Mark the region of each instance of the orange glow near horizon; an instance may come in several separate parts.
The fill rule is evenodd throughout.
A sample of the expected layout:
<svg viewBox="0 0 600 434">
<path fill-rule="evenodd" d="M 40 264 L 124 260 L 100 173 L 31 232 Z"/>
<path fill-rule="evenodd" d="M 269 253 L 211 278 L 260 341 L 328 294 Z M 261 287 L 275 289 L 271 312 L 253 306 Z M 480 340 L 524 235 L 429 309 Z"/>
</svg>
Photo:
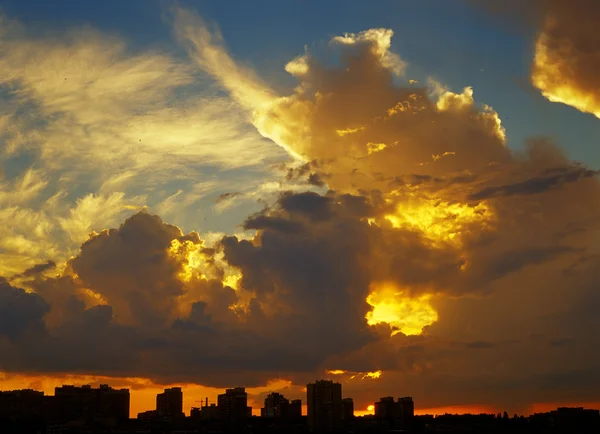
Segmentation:
<svg viewBox="0 0 600 434">
<path fill-rule="evenodd" d="M 400 332 L 406 335 L 417 335 L 421 334 L 424 327 L 432 324 L 437 321 L 438 317 L 437 313 L 433 308 L 430 303 L 432 297 L 429 293 L 416 297 L 411 297 L 403 291 L 397 288 L 395 284 L 391 283 L 373 284 L 370 293 L 366 301 L 373 309 L 367 313 L 365 317 L 369 325 L 375 325 L 384 323 L 388 324 L 393 328 L 392 336 Z"/>
<path fill-rule="evenodd" d="M 528 409 L 528 414 L 542 413 L 549 412 L 555 410 L 560 407 L 582 407 L 586 409 L 591 409 L 600 410 L 600 402 L 567 402 L 569 403 L 561 402 L 552 402 L 550 403 L 535 403 L 531 405 Z"/>
<path fill-rule="evenodd" d="M 42 391 L 48 395 L 54 395 L 54 388 L 65 384 L 84 385 L 89 384 L 96 387 L 101 384 L 107 384 L 114 388 L 129 388 L 131 397 L 130 416 L 135 419 L 138 413 L 154 409 L 156 402 L 156 395 L 169 387 L 181 387 L 184 394 L 184 413 L 189 414 L 191 408 L 198 406 L 208 397 L 210 403 L 216 403 L 217 395 L 225 391 L 222 389 L 187 383 L 158 384 L 147 378 L 133 377 L 112 377 L 88 375 L 66 374 L 28 375 L 0 372 L 0 390 L 32 389 Z M 469 414 L 495 414 L 504 411 L 491 406 L 481 405 L 458 405 L 422 408 L 415 408 L 415 415 Z M 260 415 L 261 400 L 254 400 L 253 396 L 272 391 L 281 391 L 294 386 L 287 380 L 272 380 L 267 385 L 251 388 L 245 388 L 249 396 L 249 405 L 253 406 L 253 415 Z M 554 402 L 550 403 L 532 403 L 524 415 L 547 412 L 554 410 L 559 407 L 583 407 L 589 409 L 600 409 L 600 402 Z M 374 405 L 370 404 L 363 410 L 358 409 L 353 413 L 357 416 L 374 415 Z M 305 396 L 303 398 L 302 412 L 306 414 Z M 298 388 L 301 392 L 306 393 L 306 388 Z"/>
<path fill-rule="evenodd" d="M 181 387 L 184 395 L 183 409 L 188 416 L 192 407 L 199 407 L 201 402 L 208 398 L 210 403 L 216 403 L 218 394 L 224 393 L 225 389 L 210 387 L 189 383 L 180 383 L 158 384 L 147 378 L 133 377 L 112 377 L 78 374 L 68 374 L 28 375 L 0 372 L 0 390 L 32 389 L 42 391 L 47 395 L 54 395 L 54 388 L 67 384 L 79 386 L 88 385 L 95 387 L 105 383 L 116 389 L 125 388 L 130 389 L 130 417 L 136 418 L 138 413 L 156 408 L 156 395 L 163 392 L 164 388 Z M 271 391 L 281 390 L 291 386 L 291 382 L 287 380 L 273 380 L 264 386 L 246 388 L 249 403 L 253 408 L 253 414 L 260 414 L 260 408 L 263 403 L 253 400 L 252 396 Z"/>
</svg>

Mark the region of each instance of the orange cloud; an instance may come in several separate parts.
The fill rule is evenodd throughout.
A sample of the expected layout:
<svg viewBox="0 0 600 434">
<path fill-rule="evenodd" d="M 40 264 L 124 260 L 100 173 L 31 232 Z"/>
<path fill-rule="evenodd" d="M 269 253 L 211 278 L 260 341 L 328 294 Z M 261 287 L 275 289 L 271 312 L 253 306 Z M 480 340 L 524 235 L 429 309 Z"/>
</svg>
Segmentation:
<svg viewBox="0 0 600 434">
<path fill-rule="evenodd" d="M 532 84 L 550 101 L 569 105 L 583 112 L 593 114 L 600 119 L 600 80 L 597 73 L 600 62 L 600 38 L 597 31 L 597 22 L 600 17 L 600 4 L 592 0 L 578 0 L 566 2 L 561 0 L 544 0 L 539 2 L 542 25 L 536 41 L 531 77 Z"/>
</svg>

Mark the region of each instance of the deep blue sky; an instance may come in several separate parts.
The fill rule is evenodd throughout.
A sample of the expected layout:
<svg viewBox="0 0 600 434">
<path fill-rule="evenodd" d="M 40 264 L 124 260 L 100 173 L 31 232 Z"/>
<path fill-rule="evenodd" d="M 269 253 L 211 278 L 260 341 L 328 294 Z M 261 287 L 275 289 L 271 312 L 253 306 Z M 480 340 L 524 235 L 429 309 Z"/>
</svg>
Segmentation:
<svg viewBox="0 0 600 434">
<path fill-rule="evenodd" d="M 430 75 L 458 91 L 465 86 L 474 86 L 476 101 L 490 105 L 498 111 L 507 131 L 510 147 L 519 148 L 527 137 L 540 134 L 554 137 L 572 158 L 593 167 L 600 168 L 600 153 L 596 144 L 600 138 L 600 122 L 593 116 L 580 113 L 573 108 L 550 103 L 528 85 L 528 74 L 532 53 L 532 34 L 516 33 L 497 25 L 478 11 L 457 0 L 383 0 L 375 2 L 331 0 L 288 0 L 227 1 L 181 0 L 180 5 L 197 10 L 205 19 L 219 24 L 230 51 L 237 59 L 254 66 L 273 87 L 292 85 L 282 68 L 286 62 L 303 51 L 303 47 L 322 43 L 332 36 L 374 27 L 385 27 L 394 29 L 393 50 L 410 62 L 409 74 L 418 80 Z M 105 32 L 117 34 L 126 39 L 132 49 L 162 48 L 173 52 L 181 49 L 174 42 L 168 18 L 169 1 L 153 0 L 111 0 L 93 1 L 71 0 L 2 0 L 0 4 L 6 15 L 19 21 L 30 29 L 57 30 L 86 24 Z"/>
</svg>

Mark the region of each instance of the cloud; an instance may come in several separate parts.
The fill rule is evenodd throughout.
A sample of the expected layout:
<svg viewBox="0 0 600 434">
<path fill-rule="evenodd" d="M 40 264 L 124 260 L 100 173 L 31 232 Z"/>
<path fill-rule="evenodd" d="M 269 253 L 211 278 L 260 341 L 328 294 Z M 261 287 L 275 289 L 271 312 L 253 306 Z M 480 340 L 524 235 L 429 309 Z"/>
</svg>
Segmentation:
<svg viewBox="0 0 600 434">
<path fill-rule="evenodd" d="M 592 0 L 581 0 L 567 3 L 557 0 L 547 0 L 540 3 L 542 18 L 541 29 L 536 42 L 531 78 L 533 85 L 538 88 L 548 100 L 569 105 L 583 112 L 590 113 L 600 118 L 600 98 L 597 91 L 600 86 L 600 81 L 596 72 L 600 63 L 598 52 L 600 48 L 600 38 L 596 30 L 596 24 L 600 16 L 600 5 Z"/>
<path fill-rule="evenodd" d="M 15 340 L 21 338 L 24 333 L 31 332 L 35 333 L 44 331 L 45 327 L 42 317 L 49 311 L 49 305 L 43 298 L 36 294 L 27 293 L 23 289 L 12 287 L 5 279 L 0 279 L 0 336 L 3 335 L 11 340 Z"/>
<path fill-rule="evenodd" d="M 558 167 L 555 174 L 551 174 L 554 170 L 550 169 L 550 175 L 543 174 L 535 178 L 531 178 L 524 181 L 509 185 L 503 185 L 494 187 L 490 187 L 475 193 L 469 197 L 474 200 L 480 200 L 500 196 L 525 195 L 540 194 L 555 188 L 559 188 L 563 183 L 574 182 L 580 179 L 597 176 L 600 172 L 593 170 L 580 167 Z"/>
<path fill-rule="evenodd" d="M 146 377 L 160 384 L 195 383 L 218 388 L 235 384 L 261 386 L 276 378 L 296 387 L 334 370 L 353 374 L 343 378 L 346 392 L 361 397 L 376 390 L 382 397 L 407 389 L 425 408 L 449 404 L 504 406 L 508 401 L 516 412 L 537 401 L 576 394 L 597 400 L 598 376 L 583 377 L 598 365 L 598 241 L 600 237 L 600 183 L 591 171 L 568 160 L 556 145 L 545 139 L 531 140 L 520 153 L 509 150 L 498 112 L 475 101 L 471 87 L 456 93 L 440 87 L 438 92 L 403 82 L 391 60 L 391 32 L 379 29 L 337 38 L 327 47 L 340 61 L 331 65 L 306 51 L 287 68 L 300 82 L 288 95 L 278 95 L 253 72 L 232 59 L 218 31 L 182 9 L 174 11 L 176 31 L 199 68 L 219 82 L 258 131 L 303 161 L 274 166 L 281 176 L 248 186 L 224 185 L 210 196 L 209 206 L 234 200 L 277 197 L 248 214 L 241 235 L 187 232 L 144 210 L 107 229 L 89 234 L 57 274 L 22 281 L 28 291 L 6 290 L 32 313 L 8 327 L 13 337 L 0 343 L 0 364 L 9 372 L 75 372 L 102 375 Z M 101 224 L 90 220 L 98 211 L 139 205 L 131 196 L 115 196 L 109 180 L 103 194 L 74 207 L 68 224 L 51 226 L 79 236 Z M 204 179 L 163 194 L 158 202 L 163 212 L 172 216 L 213 191 L 212 179 Z M 327 184 L 317 188 L 308 181 L 313 174 Z M 119 172 L 113 187 L 128 179 L 127 172 Z M 101 220 L 118 219 L 119 212 L 111 212 Z M 570 346 L 552 345 L 557 339 L 572 342 Z M 39 324 L 43 317 L 44 333 L 29 324 Z M 38 330 L 26 336 L 13 330 Z M 33 261 L 28 268 L 49 259 Z"/>
<path fill-rule="evenodd" d="M 47 261 L 47 262 L 34 265 L 33 267 L 29 268 L 22 273 L 19 277 L 27 277 L 25 278 L 35 277 L 43 273 L 56 267 L 56 263 L 51 260 Z"/>
<path fill-rule="evenodd" d="M 528 2 L 508 1 L 484 1 L 473 0 L 469 2 L 483 7 L 498 15 L 506 17 L 512 24 L 516 21 L 537 31 L 535 39 L 531 77 L 531 82 L 549 101 L 569 105 L 582 112 L 592 114 L 600 118 L 600 98 L 597 91 L 600 86 L 600 82 L 596 73 L 600 60 L 598 53 L 600 46 L 600 40 L 595 27 L 600 15 L 600 7 L 595 0 L 579 0 L 568 2 L 560 0 L 537 0 Z"/>
<path fill-rule="evenodd" d="M 37 263 L 53 260 L 61 267 L 91 232 L 114 226 L 144 205 L 189 226 L 191 222 L 180 216 L 198 211 L 203 205 L 202 200 L 226 187 L 223 182 L 217 182 L 211 174 L 226 170 L 230 189 L 249 186 L 248 179 L 277 179 L 267 163 L 284 161 L 287 157 L 283 151 L 259 135 L 235 102 L 217 91 L 206 73 L 199 72 L 193 63 L 161 50 L 136 50 L 119 37 L 84 27 L 49 33 L 42 27 L 35 32 L 3 16 L 0 25 L 0 100 L 0 163 L 6 168 L 0 180 L 0 211 L 1 273 L 7 276 L 16 275 Z"/>
<path fill-rule="evenodd" d="M 373 188 L 377 186 L 376 178 L 394 176 L 401 172 L 447 173 L 461 170 L 482 168 L 492 163 L 506 161 L 508 157 L 503 129 L 498 115 L 489 107 L 476 105 L 470 87 L 460 93 L 444 92 L 435 100 L 430 100 L 428 88 L 393 86 L 393 79 L 396 69 L 387 59 L 393 32 L 383 29 L 374 29 L 355 35 L 347 35 L 333 38 L 329 49 L 335 55 L 341 49 L 341 67 L 324 67 L 308 51 L 303 54 L 303 74 L 295 76 L 300 81 L 292 94 L 279 96 L 247 69 L 235 63 L 226 50 L 218 32 L 211 33 L 208 24 L 179 9 L 175 24 L 180 36 L 189 43 L 191 56 L 221 83 L 241 105 L 251 113 L 252 121 L 259 132 L 295 155 L 318 162 L 322 173 L 328 174 L 327 185 L 339 191 L 350 191 L 354 188 Z M 434 155 L 452 155 L 436 162 Z M 469 147 L 472 141 L 479 141 L 479 147 Z"/>
</svg>

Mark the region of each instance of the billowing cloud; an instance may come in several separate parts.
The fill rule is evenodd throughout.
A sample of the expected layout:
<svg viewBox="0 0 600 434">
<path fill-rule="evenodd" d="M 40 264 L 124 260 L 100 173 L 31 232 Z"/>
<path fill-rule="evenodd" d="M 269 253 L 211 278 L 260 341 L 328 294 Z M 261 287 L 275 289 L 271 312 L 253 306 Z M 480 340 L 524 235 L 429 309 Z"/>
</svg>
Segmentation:
<svg viewBox="0 0 600 434">
<path fill-rule="evenodd" d="M 600 66 L 600 38 L 596 30 L 596 24 L 600 18 L 600 5 L 594 0 L 577 0 L 573 1 L 553 0 L 535 0 L 524 2 L 516 0 L 486 1 L 469 0 L 469 2 L 486 8 L 497 14 L 508 16 L 511 23 L 518 21 L 522 24 L 536 29 L 531 77 L 531 82 L 549 101 L 569 105 L 583 112 L 592 114 L 600 118 L 600 81 L 596 72 Z"/>
<path fill-rule="evenodd" d="M 551 101 L 570 105 L 583 112 L 590 113 L 600 118 L 600 81 L 597 72 L 600 67 L 600 37 L 595 26 L 600 18 L 600 5 L 595 0 L 581 0 L 569 2 L 558 0 L 546 0 L 540 2 L 543 17 L 540 32 L 537 38 L 531 77 L 532 83 Z"/>
<path fill-rule="evenodd" d="M 183 216 L 226 189 L 244 188 L 248 191 L 267 179 L 274 181 L 283 177 L 264 163 L 285 161 L 287 157 L 281 150 L 258 134 L 234 101 L 215 91 L 207 74 L 198 71 L 192 62 L 158 50 L 137 51 L 119 38 L 87 27 L 46 34 L 43 28 L 37 33 L 3 16 L 0 20 L 0 165 L 4 168 L 0 182 L 0 264 L 0 275 L 15 275 L 38 263 L 53 259 L 61 267 L 91 232 L 114 226 L 137 210 L 147 206 L 165 216 L 178 219 L 179 224 L 190 224 Z M 228 181 L 216 182 L 212 174 L 228 170 Z"/>
<path fill-rule="evenodd" d="M 0 325 L 0 336 L 13 340 L 17 339 L 23 334 L 29 331 L 37 332 L 45 329 L 43 317 L 49 310 L 49 305 L 39 294 L 29 293 L 22 289 L 13 287 L 5 279 L 0 279 L 0 312 L 1 316 Z"/>
<path fill-rule="evenodd" d="M 405 389 L 423 406 L 468 405 L 510 406 L 509 411 L 521 411 L 533 402 L 565 399 L 598 400 L 599 376 L 594 372 L 600 360 L 597 315 L 600 224 L 600 185 L 596 172 L 569 161 L 555 144 L 544 138 L 531 139 L 520 153 L 509 149 L 498 112 L 476 101 L 471 87 L 456 93 L 437 85 L 436 91 L 403 81 L 404 61 L 392 51 L 392 32 L 378 29 L 335 37 L 328 46 L 340 61 L 329 64 L 306 51 L 286 66 L 299 85 L 287 95 L 279 95 L 255 73 L 232 59 L 219 32 L 184 10 L 175 10 L 175 31 L 197 66 L 228 90 L 241 116 L 300 161 L 277 167 L 282 182 L 265 182 L 251 190 L 227 184 L 208 206 L 227 207 L 244 198 L 257 199 L 256 191 L 278 197 L 244 219 L 240 235 L 187 232 L 144 210 L 105 230 L 91 233 L 54 277 L 44 273 L 20 273 L 19 282 L 30 294 L 6 283 L 0 290 L 27 315 L 2 327 L 10 338 L 1 341 L 0 365 L 10 372 L 72 372 L 123 377 L 144 377 L 161 384 L 196 383 L 218 388 L 235 384 L 261 386 L 275 379 L 297 386 L 322 375 L 342 378 L 348 395 L 358 394 L 357 405 L 366 409 L 365 390 L 391 396 Z M 77 205 L 65 227 L 79 236 L 100 224 L 88 222 L 104 202 Z M 165 214 L 177 214 L 183 192 L 164 194 L 160 203 Z M 212 185 L 197 180 L 195 194 L 199 195 Z M 37 185 L 34 175 L 20 186 Z M 132 208 L 123 196 L 116 203 Z M 51 258 L 44 258 L 27 265 L 33 267 Z"/>
</svg>

